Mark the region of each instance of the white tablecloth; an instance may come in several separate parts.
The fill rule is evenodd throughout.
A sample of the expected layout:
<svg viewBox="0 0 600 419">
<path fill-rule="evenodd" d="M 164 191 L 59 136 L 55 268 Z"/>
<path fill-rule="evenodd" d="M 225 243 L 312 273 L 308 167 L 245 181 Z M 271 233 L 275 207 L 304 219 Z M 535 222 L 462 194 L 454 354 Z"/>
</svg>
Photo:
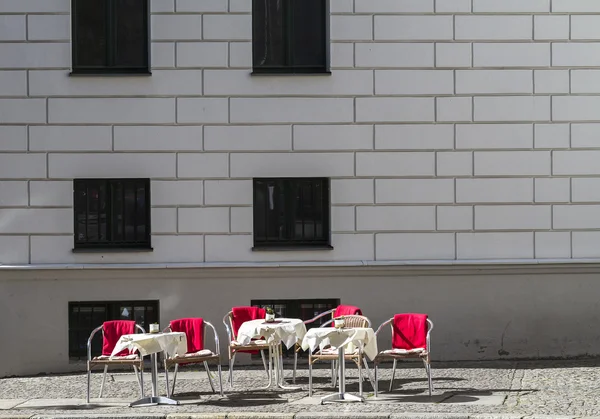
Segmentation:
<svg viewBox="0 0 600 419">
<path fill-rule="evenodd" d="M 115 355 L 123 350 L 128 349 L 131 351 L 138 349 L 142 356 L 165 351 L 169 357 L 175 354 L 184 355 L 187 351 L 187 339 L 185 333 L 181 332 L 169 332 L 171 333 L 143 334 L 130 334 L 121 336 L 112 352 L 111 356 Z"/>
<path fill-rule="evenodd" d="M 359 346 L 364 344 L 363 351 L 368 358 L 372 360 L 376 357 L 378 353 L 376 337 L 372 328 L 350 328 L 338 329 L 331 327 L 311 328 L 306 334 L 302 342 L 302 348 L 305 350 L 309 349 L 313 351 L 317 348 L 322 349 L 329 345 L 333 348 L 336 349 L 342 346 L 347 347 L 350 343 Z"/>
<path fill-rule="evenodd" d="M 295 343 L 302 340 L 306 333 L 306 327 L 302 320 L 298 319 L 282 318 L 277 318 L 275 323 L 266 323 L 264 319 L 248 321 L 243 323 L 238 332 L 237 341 L 244 345 L 248 344 L 253 338 L 264 337 L 268 343 L 273 343 L 282 342 L 287 348 L 291 348 Z"/>
</svg>

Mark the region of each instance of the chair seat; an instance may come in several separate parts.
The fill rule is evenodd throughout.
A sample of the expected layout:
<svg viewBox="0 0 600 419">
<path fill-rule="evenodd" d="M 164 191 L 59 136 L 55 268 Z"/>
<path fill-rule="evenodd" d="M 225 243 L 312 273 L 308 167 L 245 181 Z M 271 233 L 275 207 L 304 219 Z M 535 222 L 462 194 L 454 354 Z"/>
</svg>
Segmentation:
<svg viewBox="0 0 600 419">
<path fill-rule="evenodd" d="M 105 355 L 98 356 L 93 358 L 89 363 L 92 364 L 114 364 L 135 365 L 140 364 L 143 362 L 139 355 L 140 354 L 130 354 L 132 355 L 120 356 L 115 356 L 113 357 Z"/>
<path fill-rule="evenodd" d="M 170 357 L 165 360 L 165 364 L 167 368 L 175 364 L 186 364 L 199 363 L 207 361 L 220 361 L 219 355 L 212 352 L 211 350 L 206 349 L 200 351 L 189 353 L 182 355 L 175 355 L 174 357 Z"/>
<path fill-rule="evenodd" d="M 192 358 L 203 357 L 211 356 L 216 355 L 210 350 L 206 349 L 195 352 L 189 353 L 188 353 L 181 355 L 178 354 L 171 358 L 176 359 Z"/>
<path fill-rule="evenodd" d="M 401 349 L 392 349 L 381 351 L 377 356 L 377 358 L 423 358 L 427 357 L 428 353 L 425 348 L 416 348 L 411 350 Z"/>
<path fill-rule="evenodd" d="M 235 340 L 231 342 L 231 346 L 242 346 L 246 347 L 251 346 L 268 346 L 267 341 L 262 339 L 257 339 L 259 340 L 252 340 L 248 343 L 247 344 L 243 344 Z"/>
</svg>

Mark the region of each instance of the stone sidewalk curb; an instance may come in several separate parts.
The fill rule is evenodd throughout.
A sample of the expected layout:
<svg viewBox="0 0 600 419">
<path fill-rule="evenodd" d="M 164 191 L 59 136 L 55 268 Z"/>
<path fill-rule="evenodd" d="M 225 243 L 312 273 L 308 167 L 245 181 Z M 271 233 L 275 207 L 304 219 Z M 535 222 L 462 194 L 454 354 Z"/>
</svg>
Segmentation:
<svg viewBox="0 0 600 419">
<path fill-rule="evenodd" d="M 412 413 L 408 412 L 398 413 L 367 413 L 353 412 L 341 413 L 319 412 L 283 413 L 264 412 L 206 413 L 181 413 L 165 414 L 139 413 L 117 414 L 91 414 L 83 412 L 79 414 L 62 414 L 58 415 L 44 414 L 33 414 L 29 415 L 17 414 L 6 414 L 0 413 L 0 419 L 600 419 L 596 417 L 568 416 L 556 415 L 534 415 L 500 414 L 422 413 Z"/>
</svg>

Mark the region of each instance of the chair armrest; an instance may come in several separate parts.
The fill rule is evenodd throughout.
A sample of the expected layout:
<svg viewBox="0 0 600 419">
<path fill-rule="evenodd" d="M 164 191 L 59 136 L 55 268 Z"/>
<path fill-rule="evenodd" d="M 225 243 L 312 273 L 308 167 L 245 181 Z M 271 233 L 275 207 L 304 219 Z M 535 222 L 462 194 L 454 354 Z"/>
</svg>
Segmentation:
<svg viewBox="0 0 600 419">
<path fill-rule="evenodd" d="M 136 329 L 140 330 L 141 332 L 145 334 L 146 332 L 144 328 L 140 325 L 136 324 L 135 327 L 136 325 Z"/>
<path fill-rule="evenodd" d="M 103 326 L 102 324 L 101 326 L 99 326 L 92 331 L 87 341 L 87 352 L 88 362 L 91 361 L 91 343 L 94 336 L 98 331 L 102 330 Z"/>
<path fill-rule="evenodd" d="M 225 327 L 227 333 L 229 344 L 230 345 L 233 339 L 233 334 L 230 326 L 228 323 L 229 320 L 231 315 L 232 315 L 232 312 L 230 312 L 226 314 L 223 319 L 223 323 Z"/>
<path fill-rule="evenodd" d="M 319 319 L 329 314 L 333 314 L 335 311 L 335 309 L 331 309 L 320 314 L 311 319 L 303 321 L 304 324 L 308 324 L 314 322 Z"/>
<path fill-rule="evenodd" d="M 215 353 L 220 356 L 220 348 L 218 335 L 216 329 L 210 322 L 204 321 L 205 326 L 208 326 L 212 331 L 214 336 L 215 348 Z"/>
<path fill-rule="evenodd" d="M 381 324 L 375 332 L 375 336 L 379 336 L 378 335 L 385 326 L 389 324 L 393 321 L 393 318 L 390 318 Z"/>
<path fill-rule="evenodd" d="M 433 323 L 428 317 L 427 321 L 428 325 L 428 329 L 426 339 L 427 348 L 427 352 L 431 352 L 430 336 L 432 329 L 433 331 L 434 325 Z"/>
</svg>

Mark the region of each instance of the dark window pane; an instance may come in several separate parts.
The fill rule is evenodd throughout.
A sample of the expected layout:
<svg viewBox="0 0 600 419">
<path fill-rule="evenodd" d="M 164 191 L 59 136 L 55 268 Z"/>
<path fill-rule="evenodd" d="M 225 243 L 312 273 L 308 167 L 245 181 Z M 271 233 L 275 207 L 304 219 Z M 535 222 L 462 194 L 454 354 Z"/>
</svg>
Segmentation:
<svg viewBox="0 0 600 419">
<path fill-rule="evenodd" d="M 112 221 L 112 227 L 113 235 L 112 240 L 116 242 L 122 242 L 125 240 L 124 213 L 124 190 L 122 182 L 115 182 L 112 186 L 112 202 L 113 206 L 112 210 L 113 214 L 111 221 Z"/>
<path fill-rule="evenodd" d="M 75 217 L 75 240 L 79 242 L 86 241 L 87 239 L 87 189 L 85 183 L 81 182 L 77 182 L 75 185 L 74 201 Z"/>
<path fill-rule="evenodd" d="M 285 12 L 285 5 L 288 0 L 254 0 L 253 17 L 253 57 L 254 67 L 281 67 L 287 65 L 286 52 Z"/>
<path fill-rule="evenodd" d="M 116 46 L 115 59 L 115 65 L 119 67 L 145 67 L 147 64 L 146 59 L 148 47 L 146 43 L 147 37 L 147 14 L 146 10 L 147 0 L 117 0 L 114 7 L 115 19 L 115 42 Z"/>
<path fill-rule="evenodd" d="M 75 41 L 74 50 L 74 67 L 103 67 L 108 65 L 107 56 L 107 46 L 108 42 L 107 33 L 107 7 L 108 1 L 104 0 L 97 1 L 85 0 L 73 0 Z"/>
<path fill-rule="evenodd" d="M 124 184 L 125 195 L 124 196 L 124 215 L 123 213 L 125 228 L 125 241 L 135 241 L 136 217 L 136 190 L 133 184 L 128 182 Z"/>
<path fill-rule="evenodd" d="M 293 52 L 293 61 L 292 65 L 296 67 L 325 67 L 326 48 L 325 39 L 325 0 L 290 0 L 292 5 L 293 27 L 293 34 L 291 42 L 291 48 Z"/>
</svg>

